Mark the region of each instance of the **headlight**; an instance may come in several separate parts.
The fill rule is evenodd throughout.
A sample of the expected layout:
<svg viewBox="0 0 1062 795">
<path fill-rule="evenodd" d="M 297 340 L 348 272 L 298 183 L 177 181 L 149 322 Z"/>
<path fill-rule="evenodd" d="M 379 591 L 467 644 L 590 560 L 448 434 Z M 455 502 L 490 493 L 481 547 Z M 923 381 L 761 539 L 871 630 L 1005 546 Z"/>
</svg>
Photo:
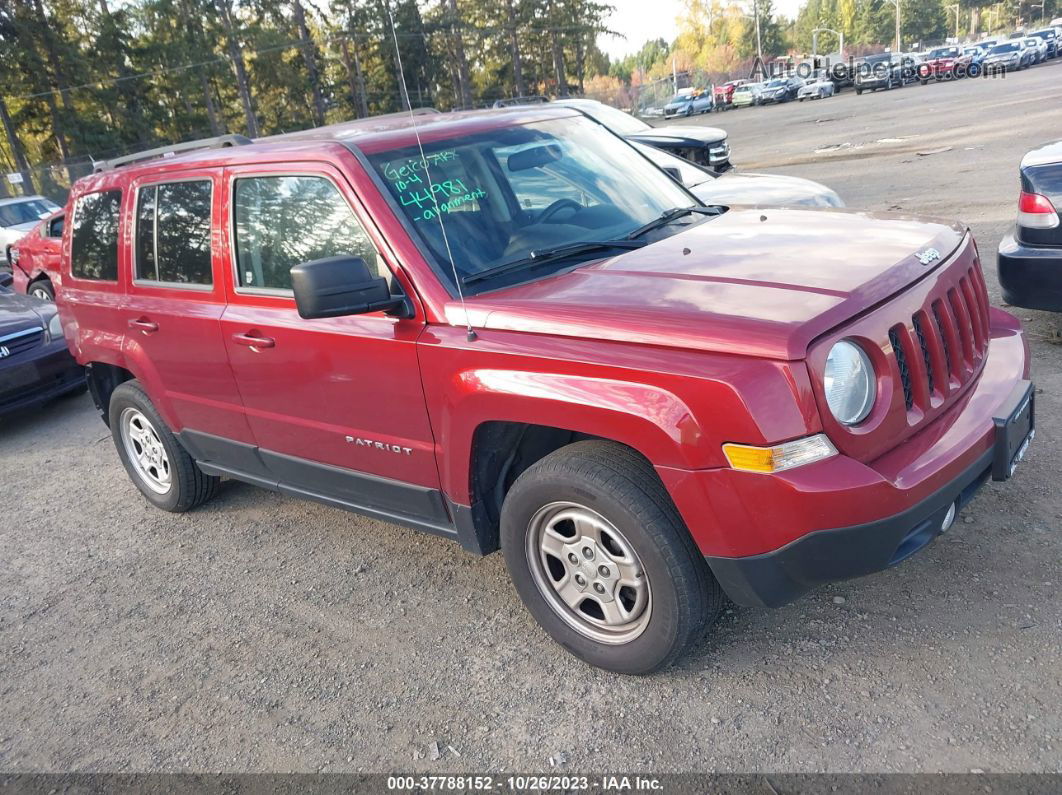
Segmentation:
<svg viewBox="0 0 1062 795">
<path fill-rule="evenodd" d="M 62 324 L 58 313 L 54 313 L 48 322 L 48 334 L 51 340 L 56 341 L 64 338 L 64 334 Z"/>
<path fill-rule="evenodd" d="M 824 389 L 828 406 L 838 421 L 846 425 L 854 425 L 865 419 L 872 409 L 875 398 L 875 379 L 872 365 L 866 353 L 857 345 L 850 341 L 842 340 L 834 345 L 827 357 L 824 376 Z"/>
</svg>

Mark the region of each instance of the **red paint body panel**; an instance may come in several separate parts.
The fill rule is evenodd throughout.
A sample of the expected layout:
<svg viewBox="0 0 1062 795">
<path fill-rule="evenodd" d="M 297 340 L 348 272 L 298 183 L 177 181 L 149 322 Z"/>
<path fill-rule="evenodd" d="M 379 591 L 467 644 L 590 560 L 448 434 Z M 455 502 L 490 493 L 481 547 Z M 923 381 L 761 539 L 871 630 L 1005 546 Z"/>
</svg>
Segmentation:
<svg viewBox="0 0 1062 795">
<path fill-rule="evenodd" d="M 367 152 L 414 142 L 408 120 L 391 118 L 334 126 L 229 149 L 206 150 L 96 175 L 76 184 L 71 196 L 114 186 L 125 189 L 118 283 L 87 282 L 69 277 L 70 233 L 64 237 L 59 309 L 79 363 L 109 362 L 132 370 L 173 427 L 205 431 L 299 458 L 438 490 L 466 507 L 474 500 L 470 474 L 475 430 L 491 420 L 545 425 L 623 442 L 652 461 L 705 555 L 740 556 L 766 552 L 814 530 L 861 523 L 898 513 L 941 486 L 989 447 L 993 414 L 1028 371 L 1028 351 L 1018 323 L 1006 313 L 989 308 L 975 248 L 963 227 L 936 220 L 860 213 L 793 210 L 733 210 L 652 245 L 533 282 L 471 297 L 465 309 L 440 281 L 376 184 L 344 141 Z M 232 273 L 230 185 L 236 173 L 325 173 L 336 183 L 413 305 L 412 318 L 400 319 L 379 313 L 324 320 L 302 320 L 290 296 L 239 292 Z M 216 180 L 213 239 L 214 286 L 204 292 L 137 286 L 129 279 L 133 181 L 206 173 Z M 879 400 L 869 419 L 857 429 L 839 427 L 825 406 L 820 387 L 825 356 L 833 342 L 848 336 L 867 346 L 879 375 Z M 824 431 L 842 454 L 775 476 L 741 473 L 728 468 L 720 446 L 726 442 L 769 445 Z M 425 141 L 573 113 L 548 107 L 418 118 Z M 908 409 L 889 333 L 895 330 L 910 345 L 915 321 L 947 302 L 940 332 L 929 341 L 928 360 L 911 362 L 911 405 Z M 346 439 L 367 439 L 411 452 L 372 454 Z M 129 321 L 158 322 L 157 333 L 128 328 Z M 928 373 L 946 367 L 949 376 L 927 387 Z M 272 341 L 265 348 L 245 345 L 247 335 Z M 939 262 L 921 263 L 927 249 L 937 249 Z M 478 331 L 471 343 L 465 335 L 466 318 Z"/>
<path fill-rule="evenodd" d="M 47 232 L 50 222 L 60 213 L 56 213 L 36 226 L 12 246 L 18 253 L 18 263 L 12 266 L 12 273 L 14 280 L 13 288 L 17 293 L 28 293 L 29 285 L 41 278 L 48 278 L 54 285 L 58 277 L 62 244 L 62 237 L 48 237 Z"/>
</svg>

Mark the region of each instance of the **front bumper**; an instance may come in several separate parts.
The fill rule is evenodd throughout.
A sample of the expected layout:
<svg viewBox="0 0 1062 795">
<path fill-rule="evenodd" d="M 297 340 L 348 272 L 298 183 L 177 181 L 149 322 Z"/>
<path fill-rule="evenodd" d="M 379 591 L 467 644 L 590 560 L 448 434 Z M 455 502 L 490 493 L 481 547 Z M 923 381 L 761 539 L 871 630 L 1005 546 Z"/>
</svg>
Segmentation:
<svg viewBox="0 0 1062 795">
<path fill-rule="evenodd" d="M 1001 418 L 1012 417 L 1029 393 L 1027 345 L 1018 322 L 1011 316 L 995 308 L 991 312 L 992 338 L 980 377 L 958 401 L 904 443 L 871 461 L 863 462 L 841 455 L 771 476 L 725 468 L 696 471 L 656 468 L 717 579 L 735 603 L 753 606 L 777 606 L 791 601 L 819 584 L 880 571 L 909 557 L 937 537 L 951 505 L 962 508 L 989 476 L 1008 477 L 1011 471 L 996 460 L 1023 455 L 1027 432 L 1015 441 L 1013 430 L 1000 434 Z M 1032 402 L 1025 401 L 1029 431 L 1032 426 Z"/>
<path fill-rule="evenodd" d="M 1004 237 L 999 246 L 997 254 L 998 277 L 1002 288 L 1003 300 L 1009 304 L 1033 309 L 1062 312 L 1062 248 L 1032 247 L 1020 244 L 1012 234 Z"/>
<path fill-rule="evenodd" d="M 66 347 L 65 342 L 60 341 L 41 345 L 31 350 L 0 360 L 0 415 L 36 406 L 85 385 L 84 369 L 76 363 Z"/>
</svg>

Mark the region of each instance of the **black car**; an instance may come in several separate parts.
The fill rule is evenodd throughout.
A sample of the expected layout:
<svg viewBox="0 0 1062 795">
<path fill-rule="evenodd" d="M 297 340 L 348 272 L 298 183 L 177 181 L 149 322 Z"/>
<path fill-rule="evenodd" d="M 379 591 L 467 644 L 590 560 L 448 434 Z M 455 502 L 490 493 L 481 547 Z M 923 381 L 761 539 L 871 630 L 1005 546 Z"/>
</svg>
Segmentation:
<svg viewBox="0 0 1062 795">
<path fill-rule="evenodd" d="M 720 172 L 730 169 L 730 149 L 726 132 L 722 129 L 696 124 L 683 124 L 654 127 L 618 109 L 597 101 L 588 99 L 559 99 L 551 103 L 579 110 L 628 140 L 637 142 L 670 152 L 685 159 Z"/>
<path fill-rule="evenodd" d="M 788 77 L 779 77 L 771 80 L 764 84 L 761 93 L 761 104 L 788 102 L 796 98 L 800 88 L 805 83 L 802 78 L 794 76 Z"/>
<path fill-rule="evenodd" d="M 0 416 L 19 409 L 32 407 L 69 392 L 86 389 L 84 371 L 75 361 L 68 350 L 56 309 L 53 304 L 13 292 L 10 287 L 13 280 L 10 273 L 4 272 L 0 274 Z"/>
<path fill-rule="evenodd" d="M 1031 151 L 1025 155 L 1020 166 L 1021 193 L 1019 199 L 1018 218 L 1013 232 L 1001 241 L 998 251 L 998 273 L 1004 300 L 1011 305 L 1043 310 L 1062 312 L 1062 226 L 1056 208 L 1062 201 L 1062 140 Z"/>
</svg>

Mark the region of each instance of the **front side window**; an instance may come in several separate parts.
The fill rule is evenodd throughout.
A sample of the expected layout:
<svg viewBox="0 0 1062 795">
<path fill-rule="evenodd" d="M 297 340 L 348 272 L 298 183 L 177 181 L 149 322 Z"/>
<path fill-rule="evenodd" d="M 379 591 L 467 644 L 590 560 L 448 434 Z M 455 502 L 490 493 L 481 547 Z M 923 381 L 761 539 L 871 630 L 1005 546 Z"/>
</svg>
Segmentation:
<svg viewBox="0 0 1062 795">
<path fill-rule="evenodd" d="M 491 287 L 480 274 L 537 257 L 575 243 L 621 239 L 669 210 L 697 205 L 695 199 L 665 173 L 637 153 L 629 143 L 582 115 L 508 126 L 424 143 L 424 158 L 415 144 L 366 152 L 368 159 L 394 200 L 394 205 L 419 237 L 425 255 L 435 266 L 436 275 L 452 285 L 453 277 L 449 259 L 451 253 L 458 276 L 470 292 Z M 537 267 L 527 272 L 538 278 L 551 271 Z"/>
<path fill-rule="evenodd" d="M 190 180 L 142 187 L 138 193 L 136 237 L 136 280 L 177 284 L 208 285 L 213 284 L 211 237 L 212 182 L 208 180 Z"/>
<path fill-rule="evenodd" d="M 323 258 L 342 255 L 361 257 L 375 275 L 384 275 L 377 253 L 369 237 L 334 184 L 324 176 L 267 176 L 240 178 L 235 181 L 234 196 L 235 251 L 238 285 L 245 288 L 291 290 L 290 269 L 295 265 Z"/>
<path fill-rule="evenodd" d="M 71 272 L 74 277 L 84 279 L 116 281 L 118 266 L 117 262 L 119 218 L 121 201 L 121 190 L 111 190 L 83 195 L 77 199 L 74 209 L 71 250 Z"/>
<path fill-rule="evenodd" d="M 60 215 L 53 218 L 47 222 L 47 236 L 54 238 L 61 238 L 63 233 L 64 221 L 65 215 Z"/>
</svg>

